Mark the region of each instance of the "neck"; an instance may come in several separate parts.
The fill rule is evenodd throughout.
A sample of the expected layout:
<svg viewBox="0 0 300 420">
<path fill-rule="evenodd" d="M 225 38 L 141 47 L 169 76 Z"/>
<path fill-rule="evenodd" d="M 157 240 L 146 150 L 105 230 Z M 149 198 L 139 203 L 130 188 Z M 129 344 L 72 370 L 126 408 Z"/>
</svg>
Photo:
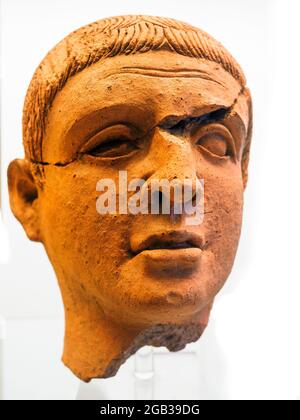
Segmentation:
<svg viewBox="0 0 300 420">
<path fill-rule="evenodd" d="M 177 351 L 183 349 L 187 343 L 198 340 L 207 325 L 211 304 L 199 314 L 196 322 L 179 325 L 163 324 L 150 327 L 139 331 L 125 328 L 116 324 L 105 316 L 103 312 L 95 302 L 82 301 L 82 305 L 66 306 L 66 328 L 63 361 L 66 366 L 71 369 L 74 374 L 86 383 L 95 378 L 106 378 L 114 376 L 123 363 L 140 348 L 146 345 L 159 346 L 165 346 L 171 351 Z"/>
<path fill-rule="evenodd" d="M 131 355 L 128 351 L 139 332 L 131 330 L 126 330 L 105 317 L 105 315 L 96 303 L 92 302 L 86 302 L 82 305 L 70 306 L 66 306 L 66 326 L 63 359 L 64 364 L 73 371 L 74 374 L 87 383 L 94 378 L 104 378 L 114 376 L 123 362 Z"/>
</svg>

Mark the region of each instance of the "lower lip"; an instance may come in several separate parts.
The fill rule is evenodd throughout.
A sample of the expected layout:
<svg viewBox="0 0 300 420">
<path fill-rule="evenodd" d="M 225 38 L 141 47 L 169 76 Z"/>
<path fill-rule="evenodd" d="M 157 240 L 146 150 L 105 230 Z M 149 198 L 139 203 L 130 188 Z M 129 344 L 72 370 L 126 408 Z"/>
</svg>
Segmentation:
<svg viewBox="0 0 300 420">
<path fill-rule="evenodd" d="M 201 249 L 197 248 L 182 248 L 180 249 L 164 249 L 146 250 L 140 253 L 139 255 L 144 258 L 147 267 L 152 271 L 175 271 L 180 274 L 181 271 L 192 270 L 196 269 L 201 259 L 202 253 Z"/>
</svg>

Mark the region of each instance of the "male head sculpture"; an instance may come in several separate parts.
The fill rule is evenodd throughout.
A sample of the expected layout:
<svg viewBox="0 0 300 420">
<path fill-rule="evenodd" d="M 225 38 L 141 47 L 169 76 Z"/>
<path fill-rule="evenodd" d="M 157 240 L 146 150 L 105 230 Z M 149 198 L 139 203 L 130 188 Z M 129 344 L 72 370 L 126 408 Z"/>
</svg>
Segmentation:
<svg viewBox="0 0 300 420">
<path fill-rule="evenodd" d="M 143 345 L 165 346 L 174 352 L 200 337 L 207 324 L 214 298 L 223 285 L 231 270 L 239 239 L 242 214 L 243 193 L 246 183 L 252 122 L 251 99 L 242 70 L 223 46 L 206 33 L 187 24 L 170 19 L 144 16 L 123 16 L 98 21 L 75 31 L 58 44 L 44 59 L 34 74 L 26 97 L 23 118 L 23 137 L 26 159 L 11 162 L 8 173 L 11 208 L 31 240 L 42 242 L 57 275 L 65 306 L 66 328 L 63 361 L 82 381 L 113 376 L 125 360 Z M 147 186 L 150 179 L 191 180 L 195 192 L 198 180 L 204 180 L 204 219 L 200 225 L 187 225 L 186 215 L 162 214 L 100 214 L 95 210 L 99 194 L 95 185 L 105 177 L 118 183 L 119 171 L 126 171 L 128 180 L 144 179 Z M 177 199 L 173 196 L 172 207 Z"/>
</svg>

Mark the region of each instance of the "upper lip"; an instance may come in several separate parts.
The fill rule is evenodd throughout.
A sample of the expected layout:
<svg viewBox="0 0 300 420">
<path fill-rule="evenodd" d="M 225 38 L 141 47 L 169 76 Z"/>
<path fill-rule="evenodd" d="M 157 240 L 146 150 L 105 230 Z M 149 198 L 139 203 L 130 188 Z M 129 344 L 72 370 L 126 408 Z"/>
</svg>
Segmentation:
<svg viewBox="0 0 300 420">
<path fill-rule="evenodd" d="M 182 231 L 167 231 L 154 234 L 142 239 L 131 240 L 131 249 L 133 253 L 137 254 L 141 252 L 146 250 L 161 249 L 173 249 L 196 248 L 203 249 L 204 243 L 203 238 L 198 234 L 192 232 Z"/>
</svg>

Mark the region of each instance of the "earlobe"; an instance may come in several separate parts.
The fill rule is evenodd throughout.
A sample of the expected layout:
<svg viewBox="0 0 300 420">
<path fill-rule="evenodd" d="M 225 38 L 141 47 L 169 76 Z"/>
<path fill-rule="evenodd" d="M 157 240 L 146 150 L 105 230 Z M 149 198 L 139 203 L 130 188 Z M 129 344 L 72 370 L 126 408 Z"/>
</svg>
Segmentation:
<svg viewBox="0 0 300 420">
<path fill-rule="evenodd" d="M 30 240 L 40 242 L 41 240 L 38 209 L 38 190 L 35 179 L 32 174 L 31 165 L 26 159 L 16 159 L 9 164 L 8 171 L 8 185 L 11 210 L 15 216 L 22 225 L 26 233 Z"/>
</svg>

